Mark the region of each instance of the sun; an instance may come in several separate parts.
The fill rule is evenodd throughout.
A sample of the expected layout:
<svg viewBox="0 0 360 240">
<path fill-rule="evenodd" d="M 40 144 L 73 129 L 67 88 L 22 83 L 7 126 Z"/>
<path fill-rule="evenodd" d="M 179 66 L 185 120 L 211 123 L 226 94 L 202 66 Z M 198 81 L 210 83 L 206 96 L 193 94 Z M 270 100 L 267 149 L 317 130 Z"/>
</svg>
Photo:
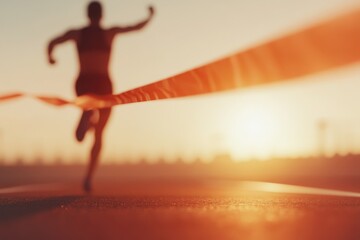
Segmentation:
<svg viewBox="0 0 360 240">
<path fill-rule="evenodd" d="M 266 158 L 273 154 L 277 147 L 277 143 L 280 139 L 279 135 L 280 123 L 278 115 L 274 109 L 265 104 L 265 105 L 255 102 L 242 105 L 240 109 L 234 109 L 228 108 L 229 112 L 226 117 L 223 118 L 223 123 L 225 128 L 224 135 L 227 147 L 230 152 L 237 157 L 247 157 Z"/>
</svg>

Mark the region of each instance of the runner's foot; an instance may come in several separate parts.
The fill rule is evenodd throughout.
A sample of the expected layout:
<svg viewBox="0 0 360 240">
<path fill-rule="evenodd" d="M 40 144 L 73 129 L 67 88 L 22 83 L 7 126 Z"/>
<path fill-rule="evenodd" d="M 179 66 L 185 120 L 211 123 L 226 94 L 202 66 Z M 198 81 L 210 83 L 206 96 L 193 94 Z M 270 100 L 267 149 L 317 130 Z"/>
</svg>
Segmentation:
<svg viewBox="0 0 360 240">
<path fill-rule="evenodd" d="M 76 138 L 78 142 L 82 142 L 87 132 L 92 126 L 91 119 L 93 114 L 92 110 L 91 112 L 84 112 L 82 116 L 76 131 Z"/>
<path fill-rule="evenodd" d="M 92 185 L 90 180 L 89 179 L 85 179 L 83 185 L 83 189 L 85 193 L 91 193 L 92 189 Z"/>
</svg>

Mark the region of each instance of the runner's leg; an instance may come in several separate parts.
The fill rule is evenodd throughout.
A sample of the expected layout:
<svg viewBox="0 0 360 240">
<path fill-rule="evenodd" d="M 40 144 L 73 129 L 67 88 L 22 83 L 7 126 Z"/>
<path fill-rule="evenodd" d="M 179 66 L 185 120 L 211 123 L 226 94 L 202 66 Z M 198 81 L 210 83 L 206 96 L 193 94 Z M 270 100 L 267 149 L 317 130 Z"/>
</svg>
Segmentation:
<svg viewBox="0 0 360 240">
<path fill-rule="evenodd" d="M 91 191 L 91 183 L 93 176 L 94 171 L 97 166 L 98 160 L 102 145 L 102 139 L 103 131 L 108 121 L 111 111 L 110 107 L 109 109 L 104 109 L 98 110 L 99 112 L 99 116 L 97 124 L 94 126 L 95 130 L 94 134 L 95 134 L 94 144 L 93 145 L 90 156 L 90 161 L 88 166 L 88 170 L 85 178 L 84 185 L 84 189 L 87 193 Z"/>
<path fill-rule="evenodd" d="M 90 121 L 92 117 L 93 113 L 93 111 L 91 110 L 89 111 L 85 111 L 83 112 L 77 128 L 76 131 L 76 137 L 77 141 L 82 142 L 88 130 L 90 129 L 91 125 Z"/>
</svg>

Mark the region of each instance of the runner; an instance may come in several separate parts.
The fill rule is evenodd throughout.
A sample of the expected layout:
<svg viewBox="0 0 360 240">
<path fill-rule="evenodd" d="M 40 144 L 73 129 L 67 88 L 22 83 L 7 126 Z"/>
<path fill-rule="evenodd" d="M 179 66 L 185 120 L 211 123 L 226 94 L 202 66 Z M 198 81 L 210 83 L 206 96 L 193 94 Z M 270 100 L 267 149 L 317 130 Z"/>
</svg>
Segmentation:
<svg viewBox="0 0 360 240">
<path fill-rule="evenodd" d="M 72 41 L 76 43 L 80 69 L 75 88 L 78 96 L 91 93 L 101 95 L 108 94 L 112 94 L 112 86 L 111 79 L 109 75 L 109 63 L 113 40 L 119 34 L 139 30 L 146 26 L 152 18 L 154 14 L 154 9 L 149 6 L 149 15 L 147 19 L 135 25 L 123 27 L 114 27 L 107 29 L 103 28 L 101 24 L 102 16 L 102 6 L 100 2 L 94 1 L 89 3 L 87 10 L 89 20 L 89 24 L 83 28 L 71 30 L 62 35 L 51 40 L 48 46 L 48 60 L 51 65 L 56 63 L 53 53 L 54 47 L 68 41 Z M 94 143 L 91 151 L 89 165 L 84 181 L 83 187 L 86 192 L 91 192 L 93 174 L 97 164 L 102 145 L 102 134 L 111 113 L 111 108 L 106 109 L 86 111 L 83 112 L 76 131 L 76 139 L 81 143 L 89 129 L 94 129 Z"/>
</svg>

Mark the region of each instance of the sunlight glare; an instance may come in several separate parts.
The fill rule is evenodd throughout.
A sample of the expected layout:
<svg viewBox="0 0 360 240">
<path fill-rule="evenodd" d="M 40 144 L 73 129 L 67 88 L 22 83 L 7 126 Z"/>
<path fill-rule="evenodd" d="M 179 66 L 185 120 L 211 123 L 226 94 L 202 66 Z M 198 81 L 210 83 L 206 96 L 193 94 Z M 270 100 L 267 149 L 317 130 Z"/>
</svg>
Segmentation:
<svg viewBox="0 0 360 240">
<path fill-rule="evenodd" d="M 279 124 L 280 126 L 278 115 L 273 107 L 270 103 L 261 101 L 257 98 L 254 98 L 250 104 L 243 104 L 240 109 L 235 110 L 229 108 L 228 116 L 223 118 L 225 129 L 228 148 L 236 156 L 243 155 L 251 156 L 255 151 L 258 155 L 252 157 L 265 158 L 272 154 L 276 147 L 276 143 L 279 139 L 278 132 Z"/>
</svg>

